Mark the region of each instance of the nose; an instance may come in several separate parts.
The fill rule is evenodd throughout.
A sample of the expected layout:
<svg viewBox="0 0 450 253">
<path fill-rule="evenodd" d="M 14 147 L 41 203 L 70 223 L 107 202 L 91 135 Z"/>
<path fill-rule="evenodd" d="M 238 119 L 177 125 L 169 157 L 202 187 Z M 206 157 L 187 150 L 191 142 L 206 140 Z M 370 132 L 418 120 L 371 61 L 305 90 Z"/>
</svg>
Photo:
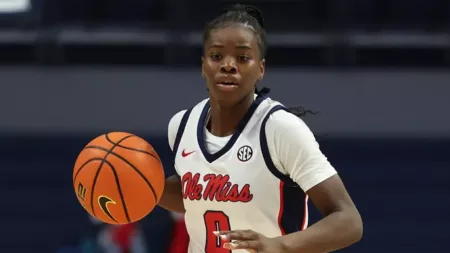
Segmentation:
<svg viewBox="0 0 450 253">
<path fill-rule="evenodd" d="M 237 73 L 237 70 L 236 61 L 234 60 L 230 57 L 224 59 L 221 68 L 221 72 L 224 73 L 229 73 L 233 74 Z"/>
</svg>

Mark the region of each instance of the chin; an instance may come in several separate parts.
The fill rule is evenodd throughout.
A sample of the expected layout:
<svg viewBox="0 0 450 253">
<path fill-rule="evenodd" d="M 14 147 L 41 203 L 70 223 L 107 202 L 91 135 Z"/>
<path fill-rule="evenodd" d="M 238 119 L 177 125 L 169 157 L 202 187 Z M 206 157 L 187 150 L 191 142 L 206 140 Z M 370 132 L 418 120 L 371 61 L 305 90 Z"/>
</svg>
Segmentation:
<svg viewBox="0 0 450 253">
<path fill-rule="evenodd" d="M 216 101 L 218 104 L 224 107 L 232 107 L 242 103 L 242 102 L 246 100 L 247 96 L 240 93 L 225 93 L 218 91 L 220 92 L 215 92 L 215 94 L 210 94 L 212 100 Z"/>
</svg>

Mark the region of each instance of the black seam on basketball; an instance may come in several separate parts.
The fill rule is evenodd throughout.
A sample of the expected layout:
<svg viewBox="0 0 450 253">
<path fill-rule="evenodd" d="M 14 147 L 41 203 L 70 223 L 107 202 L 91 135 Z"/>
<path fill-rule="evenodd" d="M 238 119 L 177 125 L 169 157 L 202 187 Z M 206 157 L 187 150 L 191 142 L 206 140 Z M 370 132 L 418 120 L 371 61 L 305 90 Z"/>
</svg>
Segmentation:
<svg viewBox="0 0 450 253">
<path fill-rule="evenodd" d="M 112 153 L 113 149 L 121 142 L 128 138 L 132 137 L 134 135 L 130 135 L 126 136 L 121 139 L 108 150 L 109 149 L 105 149 L 106 153 L 104 157 L 97 170 L 92 187 L 91 192 L 91 203 L 92 213 L 95 217 L 95 211 L 93 202 L 93 198 L 95 186 L 96 182 L 98 178 L 99 172 L 101 168 L 105 162 L 108 155 Z M 128 222 L 130 222 L 130 219 L 128 214 L 126 210 L 126 208 L 124 208 L 125 214 Z M 124 201 L 123 203 L 124 207 L 126 205 Z M 109 134 L 105 134 L 105 138 L 107 135 Z M 87 147 L 83 148 L 86 149 L 87 149 Z"/>
<path fill-rule="evenodd" d="M 146 154 L 151 156 L 158 160 L 160 162 L 161 162 L 159 158 L 160 157 L 158 157 L 151 153 L 147 151 L 138 149 L 125 146 L 118 144 L 117 147 L 123 148 L 125 149 L 134 151 Z M 115 143 L 107 136 L 106 135 L 106 140 L 112 144 L 117 144 Z M 138 136 L 132 135 L 136 137 Z"/>
<path fill-rule="evenodd" d="M 75 175 L 73 179 L 73 182 L 75 182 L 79 173 L 80 173 L 83 168 L 91 162 L 94 161 L 101 161 L 104 159 L 100 158 L 93 158 L 88 160 L 83 164 L 82 164 Z"/>
<path fill-rule="evenodd" d="M 99 175 L 105 160 L 106 159 L 102 159 L 100 164 L 98 168 L 97 169 L 96 173 L 93 180 L 92 186 L 90 200 L 91 198 L 90 205 L 92 211 L 92 214 L 96 217 L 94 206 L 93 196 L 94 190 L 96 183 L 97 179 Z"/>
<path fill-rule="evenodd" d="M 119 179 L 117 172 L 114 167 L 113 164 L 106 160 L 105 159 L 105 163 L 109 165 L 113 173 L 115 178 L 116 184 L 118 188 L 120 199 L 121 199 L 123 208 L 126 215 L 127 221 L 130 222 L 130 220 L 127 208 L 125 202 L 120 184 Z"/>
<path fill-rule="evenodd" d="M 126 163 L 142 177 L 151 190 L 157 203 L 159 201 L 156 193 L 153 187 L 146 177 L 130 162 L 123 157 L 116 153 L 112 152 L 110 154 L 115 156 L 120 159 Z M 102 147 L 98 146 L 88 146 L 84 148 L 88 148 L 97 149 L 107 152 L 108 150 Z"/>
<path fill-rule="evenodd" d="M 131 148 L 124 146 L 119 145 L 116 147 L 121 148 L 128 150 L 133 151 L 144 154 L 151 156 L 159 162 L 162 163 L 158 156 L 155 155 L 150 153 L 150 152 L 145 151 L 137 149 Z"/>
</svg>

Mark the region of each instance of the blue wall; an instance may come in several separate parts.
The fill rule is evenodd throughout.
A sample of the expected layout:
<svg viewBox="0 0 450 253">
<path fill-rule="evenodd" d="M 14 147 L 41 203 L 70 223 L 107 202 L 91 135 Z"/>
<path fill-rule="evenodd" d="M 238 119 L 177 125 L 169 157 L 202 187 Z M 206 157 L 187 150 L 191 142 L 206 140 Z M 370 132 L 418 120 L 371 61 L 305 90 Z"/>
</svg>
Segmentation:
<svg viewBox="0 0 450 253">
<path fill-rule="evenodd" d="M 0 67 L 0 116 L 0 131 L 18 132 L 83 132 L 120 130 L 125 131 L 161 134 L 166 133 L 169 120 L 178 111 L 190 107 L 207 96 L 206 87 L 200 73 L 200 68 L 174 70 L 158 68 L 95 67 L 63 68 L 59 69 L 47 68 Z M 406 71 L 379 70 L 359 71 L 338 71 L 316 70 L 298 68 L 280 69 L 268 67 L 262 85 L 272 88 L 270 96 L 290 107 L 304 106 L 309 109 L 320 112 L 316 117 L 307 117 L 308 124 L 317 132 L 339 136 L 377 136 L 411 137 L 450 136 L 450 119 L 447 115 L 450 107 L 450 71 L 426 71 L 413 69 Z"/>
</svg>

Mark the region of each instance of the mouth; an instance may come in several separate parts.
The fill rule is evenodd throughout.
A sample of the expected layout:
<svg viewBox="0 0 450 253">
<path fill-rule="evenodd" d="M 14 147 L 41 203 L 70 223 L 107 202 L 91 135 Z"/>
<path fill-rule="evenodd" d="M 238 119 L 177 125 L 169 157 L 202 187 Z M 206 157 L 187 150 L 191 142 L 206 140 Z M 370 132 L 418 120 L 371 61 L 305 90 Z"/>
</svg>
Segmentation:
<svg viewBox="0 0 450 253">
<path fill-rule="evenodd" d="M 237 88 L 238 88 L 238 84 L 230 81 L 223 81 L 225 82 L 221 82 L 217 83 L 218 88 L 224 91 L 231 91 Z"/>
</svg>

